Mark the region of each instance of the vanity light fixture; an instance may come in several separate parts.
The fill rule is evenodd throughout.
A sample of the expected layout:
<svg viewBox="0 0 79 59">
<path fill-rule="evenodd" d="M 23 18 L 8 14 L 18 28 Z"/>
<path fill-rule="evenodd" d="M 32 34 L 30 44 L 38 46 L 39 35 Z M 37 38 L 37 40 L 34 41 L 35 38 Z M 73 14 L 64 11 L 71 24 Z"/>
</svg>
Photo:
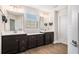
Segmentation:
<svg viewBox="0 0 79 59">
<path fill-rule="evenodd" d="M 2 10 L 0 8 L 0 10 L 2 14 L 2 21 L 6 23 L 7 23 L 7 19 Z"/>
<path fill-rule="evenodd" d="M 54 24 L 51 22 L 48 24 L 51 26 Z"/>
<path fill-rule="evenodd" d="M 45 26 L 47 26 L 47 23 L 44 23 Z"/>
<path fill-rule="evenodd" d="M 2 21 L 6 23 L 7 23 L 7 19 L 5 15 L 2 15 Z"/>
</svg>

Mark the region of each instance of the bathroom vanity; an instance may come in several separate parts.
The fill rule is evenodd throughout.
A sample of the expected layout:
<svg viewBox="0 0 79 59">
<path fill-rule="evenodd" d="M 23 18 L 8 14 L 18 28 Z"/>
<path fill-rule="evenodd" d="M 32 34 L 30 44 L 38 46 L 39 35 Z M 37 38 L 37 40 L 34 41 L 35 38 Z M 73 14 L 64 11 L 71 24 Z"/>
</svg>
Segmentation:
<svg viewBox="0 0 79 59">
<path fill-rule="evenodd" d="M 24 33 L 18 34 L 13 34 L 7 35 L 9 34 L 5 35 L 2 35 L 2 54 L 8 54 L 19 53 L 32 48 L 38 47 L 44 45 L 53 43 L 54 39 L 54 32 L 46 32 L 44 33 L 30 33 L 24 34 L 26 33 L 22 34 Z"/>
</svg>

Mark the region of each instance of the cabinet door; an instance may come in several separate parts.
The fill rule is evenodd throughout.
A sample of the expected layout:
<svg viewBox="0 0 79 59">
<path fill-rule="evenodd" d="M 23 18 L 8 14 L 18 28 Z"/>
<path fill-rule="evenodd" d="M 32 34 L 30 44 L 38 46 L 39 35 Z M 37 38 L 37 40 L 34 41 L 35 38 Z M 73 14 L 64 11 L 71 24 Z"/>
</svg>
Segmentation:
<svg viewBox="0 0 79 59">
<path fill-rule="evenodd" d="M 14 53 L 18 52 L 18 40 L 14 38 L 16 37 L 12 36 L 2 36 L 2 53 Z"/>
<path fill-rule="evenodd" d="M 50 35 L 50 43 L 53 43 L 54 39 L 54 32 L 51 32 Z"/>
<path fill-rule="evenodd" d="M 49 44 L 50 42 L 50 34 L 49 33 L 45 33 L 45 40 L 44 38 L 45 44 Z"/>
<path fill-rule="evenodd" d="M 37 41 L 36 42 L 37 46 L 40 46 L 44 44 L 44 38 L 42 34 L 41 35 L 37 35 Z"/>
<path fill-rule="evenodd" d="M 36 39 L 37 39 L 35 35 L 31 35 L 27 37 L 29 38 L 28 46 L 29 44 L 28 48 L 32 48 L 36 47 Z"/>
<path fill-rule="evenodd" d="M 27 36 L 21 36 L 21 38 L 19 42 L 19 51 L 23 51 L 27 50 Z"/>
</svg>

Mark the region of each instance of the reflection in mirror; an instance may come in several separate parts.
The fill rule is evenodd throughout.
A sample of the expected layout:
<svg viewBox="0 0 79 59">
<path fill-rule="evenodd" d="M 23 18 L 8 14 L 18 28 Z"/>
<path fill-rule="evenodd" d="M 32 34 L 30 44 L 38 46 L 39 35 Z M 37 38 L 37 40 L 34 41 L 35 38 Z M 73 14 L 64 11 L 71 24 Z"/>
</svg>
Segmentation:
<svg viewBox="0 0 79 59">
<path fill-rule="evenodd" d="M 44 23 L 45 26 L 47 26 L 47 23 Z"/>
<path fill-rule="evenodd" d="M 15 20 L 11 19 L 10 20 L 10 31 L 15 31 Z"/>
<path fill-rule="evenodd" d="M 37 29 L 38 27 L 38 16 L 30 13 L 28 13 L 27 12 L 26 16 L 25 20 L 26 18 L 25 22 L 26 28 L 31 29 Z"/>
</svg>

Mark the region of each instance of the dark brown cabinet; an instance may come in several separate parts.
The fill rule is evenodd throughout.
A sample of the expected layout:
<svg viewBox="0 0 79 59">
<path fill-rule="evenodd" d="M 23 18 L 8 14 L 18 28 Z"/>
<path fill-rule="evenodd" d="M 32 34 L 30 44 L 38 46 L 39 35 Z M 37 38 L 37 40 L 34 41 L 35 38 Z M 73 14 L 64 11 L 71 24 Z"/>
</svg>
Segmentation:
<svg viewBox="0 0 79 59">
<path fill-rule="evenodd" d="M 41 46 L 44 45 L 44 38 L 43 34 L 39 34 L 38 36 L 37 34 L 37 39 L 36 44 L 37 46 Z"/>
<path fill-rule="evenodd" d="M 44 34 L 44 44 L 48 44 L 53 43 L 54 39 L 54 32 L 47 32 L 45 33 Z"/>
<path fill-rule="evenodd" d="M 2 52 L 3 54 L 7 54 L 11 53 L 9 54 L 17 53 L 21 51 L 25 51 L 23 50 L 28 49 L 26 48 L 27 44 L 26 45 L 27 41 L 26 34 L 22 34 L 20 35 L 10 35 L 2 36 Z"/>
<path fill-rule="evenodd" d="M 54 32 L 51 32 L 50 35 L 50 43 L 53 43 L 54 41 Z"/>
<path fill-rule="evenodd" d="M 43 34 L 30 35 L 22 34 L 14 35 L 10 35 L 2 36 L 2 54 L 9 54 L 10 52 L 10 54 L 22 52 L 28 49 L 37 47 L 48 44 L 53 43 L 54 39 L 54 32 L 47 32 Z"/>
<path fill-rule="evenodd" d="M 44 44 L 44 39 L 43 34 L 39 34 L 35 35 L 29 35 L 28 38 L 28 48 L 32 48 L 36 47 L 41 46 Z"/>
<path fill-rule="evenodd" d="M 29 35 L 28 38 L 28 48 L 32 48 L 36 47 L 36 39 L 37 39 L 35 35 Z"/>
<path fill-rule="evenodd" d="M 17 53 L 18 51 L 18 39 L 17 39 L 12 35 L 10 36 L 2 36 L 2 53 L 6 53 L 4 54 L 8 53 L 6 54 L 11 53 Z"/>
<path fill-rule="evenodd" d="M 28 40 L 27 39 L 27 35 L 20 35 L 22 36 L 18 37 L 19 41 L 19 52 L 23 52 L 23 51 L 27 50 L 27 44 Z"/>
</svg>

